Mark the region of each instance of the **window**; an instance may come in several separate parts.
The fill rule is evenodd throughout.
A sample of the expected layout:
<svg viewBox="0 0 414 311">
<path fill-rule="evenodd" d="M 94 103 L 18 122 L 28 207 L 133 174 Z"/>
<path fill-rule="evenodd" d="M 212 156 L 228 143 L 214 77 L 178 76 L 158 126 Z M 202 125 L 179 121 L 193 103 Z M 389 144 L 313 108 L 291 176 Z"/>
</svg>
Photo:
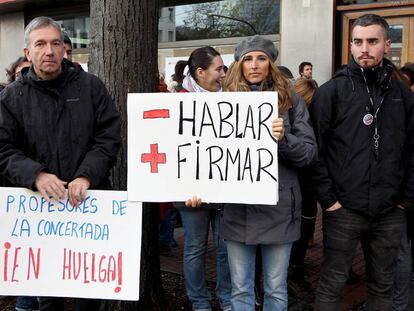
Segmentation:
<svg viewBox="0 0 414 311">
<path fill-rule="evenodd" d="M 79 49 L 88 48 L 90 40 L 89 38 L 90 20 L 88 13 L 77 13 L 70 16 L 63 18 L 54 18 L 60 24 L 62 28 L 69 36 L 72 42 L 73 49 Z"/>
<path fill-rule="evenodd" d="M 174 38 L 174 32 L 172 31 L 168 31 L 168 41 L 170 42 L 175 41 Z"/>
<path fill-rule="evenodd" d="M 280 0 L 224 0 L 222 1 L 210 1 L 201 3 L 171 7 L 168 8 L 169 16 L 161 16 L 159 23 L 159 29 L 171 28 L 175 28 L 175 33 L 171 38 L 168 34 L 168 41 L 181 41 L 220 38 L 237 37 L 254 35 L 256 33 L 263 35 L 272 34 L 277 34 L 279 30 Z M 160 43 L 162 41 L 160 36 Z"/>
<path fill-rule="evenodd" d="M 389 2 L 389 3 L 396 2 L 403 2 L 400 0 L 339 0 L 337 3 L 337 5 L 345 5 L 362 4 L 378 3 L 382 3 Z"/>
<path fill-rule="evenodd" d="M 170 22 L 174 22 L 174 8 L 170 7 L 168 8 L 169 16 L 169 20 Z"/>
</svg>

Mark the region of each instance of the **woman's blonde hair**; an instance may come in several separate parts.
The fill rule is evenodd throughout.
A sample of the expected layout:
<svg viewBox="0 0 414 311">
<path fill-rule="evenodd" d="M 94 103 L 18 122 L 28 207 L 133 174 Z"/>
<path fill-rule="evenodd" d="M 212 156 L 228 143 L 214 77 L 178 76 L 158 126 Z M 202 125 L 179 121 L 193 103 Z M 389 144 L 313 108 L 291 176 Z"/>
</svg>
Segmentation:
<svg viewBox="0 0 414 311">
<path fill-rule="evenodd" d="M 302 96 L 304 100 L 306 105 L 309 107 L 311 103 L 311 101 L 315 91 L 316 91 L 317 87 L 314 81 L 309 79 L 301 78 L 296 81 L 294 86 L 294 90 L 298 95 Z"/>
<path fill-rule="evenodd" d="M 279 112 L 282 113 L 286 111 L 291 107 L 292 103 L 292 91 L 288 79 L 286 79 L 274 63 L 269 59 L 270 67 L 269 69 L 270 73 L 268 78 L 261 82 L 261 84 L 259 87 L 260 90 L 272 90 L 278 92 Z M 226 74 L 225 79 L 223 83 L 223 90 L 230 92 L 247 91 L 251 91 L 250 87 L 247 81 L 244 77 L 242 70 L 242 65 L 245 55 L 238 61 L 234 61 L 230 66 Z M 271 86 L 266 84 L 271 81 Z"/>
</svg>

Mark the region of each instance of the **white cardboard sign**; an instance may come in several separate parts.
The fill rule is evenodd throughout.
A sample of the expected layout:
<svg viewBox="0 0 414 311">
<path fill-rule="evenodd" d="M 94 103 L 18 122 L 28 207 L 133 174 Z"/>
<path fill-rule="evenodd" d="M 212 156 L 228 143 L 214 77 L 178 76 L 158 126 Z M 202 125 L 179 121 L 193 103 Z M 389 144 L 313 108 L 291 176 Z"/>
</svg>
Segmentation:
<svg viewBox="0 0 414 311">
<path fill-rule="evenodd" d="M 210 93 L 172 93 L 128 94 L 128 201 L 157 202 L 184 201 L 196 195 L 206 202 L 264 204 L 276 204 L 278 200 L 278 170 L 277 143 L 271 135 L 271 123 L 278 115 L 277 92 L 212 92 Z"/>
<path fill-rule="evenodd" d="M 126 192 L 116 191 L 88 191 L 87 197 L 78 208 L 73 208 L 67 200 L 47 202 L 39 194 L 23 188 L 0 188 L 0 230 L 1 234 L 0 271 L 0 295 L 20 295 L 97 298 L 127 300 L 139 300 L 142 207 L 141 203 L 127 201 Z"/>
</svg>

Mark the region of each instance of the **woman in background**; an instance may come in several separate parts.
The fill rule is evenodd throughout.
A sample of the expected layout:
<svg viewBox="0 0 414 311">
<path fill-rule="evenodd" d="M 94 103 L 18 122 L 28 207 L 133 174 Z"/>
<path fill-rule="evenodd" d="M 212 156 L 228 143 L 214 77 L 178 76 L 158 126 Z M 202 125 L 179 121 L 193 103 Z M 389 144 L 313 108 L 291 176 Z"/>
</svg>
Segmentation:
<svg viewBox="0 0 414 311">
<path fill-rule="evenodd" d="M 9 84 L 20 78 L 21 71 L 22 69 L 30 66 L 31 64 L 26 57 L 27 56 L 23 56 L 18 58 L 17 59 L 17 60 L 10 64 L 9 68 L 6 69 L 7 83 Z"/>
<path fill-rule="evenodd" d="M 310 283 L 306 279 L 305 257 L 309 244 L 313 239 L 317 214 L 317 202 L 313 197 L 310 188 L 310 172 L 305 168 L 298 173 L 300 187 L 301 191 L 302 201 L 301 232 L 301 238 L 293 243 L 291 254 L 289 272 L 289 293 L 296 298 L 302 299 L 305 298 L 309 301 L 314 301 L 314 296 L 313 289 Z M 305 104 L 309 109 L 313 95 L 317 88 L 316 83 L 311 79 L 299 78 L 294 85 L 293 90 L 304 99 Z"/>
</svg>

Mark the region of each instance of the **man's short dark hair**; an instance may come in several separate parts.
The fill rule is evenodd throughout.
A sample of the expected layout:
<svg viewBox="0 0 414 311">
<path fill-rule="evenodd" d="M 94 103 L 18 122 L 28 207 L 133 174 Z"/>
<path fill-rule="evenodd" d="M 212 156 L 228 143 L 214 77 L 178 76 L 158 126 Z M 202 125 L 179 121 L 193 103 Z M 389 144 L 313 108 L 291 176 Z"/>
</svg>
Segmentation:
<svg viewBox="0 0 414 311">
<path fill-rule="evenodd" d="M 305 61 L 305 62 L 300 63 L 299 68 L 299 74 L 302 74 L 304 70 L 305 65 L 306 66 L 310 66 L 313 67 L 312 63 L 308 62 Z"/>
<path fill-rule="evenodd" d="M 66 31 L 62 31 L 63 35 L 63 42 L 69 44 L 72 48 L 72 42 L 67 32 Z"/>
<path fill-rule="evenodd" d="M 288 79 L 293 79 L 293 75 L 292 73 L 287 67 L 283 66 L 277 66 L 281 73 Z"/>
<path fill-rule="evenodd" d="M 373 25 L 379 25 L 383 30 L 385 35 L 385 39 L 389 40 L 390 36 L 390 33 L 389 35 L 390 30 L 389 25 L 385 19 L 378 15 L 374 14 L 366 14 L 361 16 L 355 20 L 352 26 L 352 33 L 354 28 L 357 26 L 365 27 Z"/>
</svg>

